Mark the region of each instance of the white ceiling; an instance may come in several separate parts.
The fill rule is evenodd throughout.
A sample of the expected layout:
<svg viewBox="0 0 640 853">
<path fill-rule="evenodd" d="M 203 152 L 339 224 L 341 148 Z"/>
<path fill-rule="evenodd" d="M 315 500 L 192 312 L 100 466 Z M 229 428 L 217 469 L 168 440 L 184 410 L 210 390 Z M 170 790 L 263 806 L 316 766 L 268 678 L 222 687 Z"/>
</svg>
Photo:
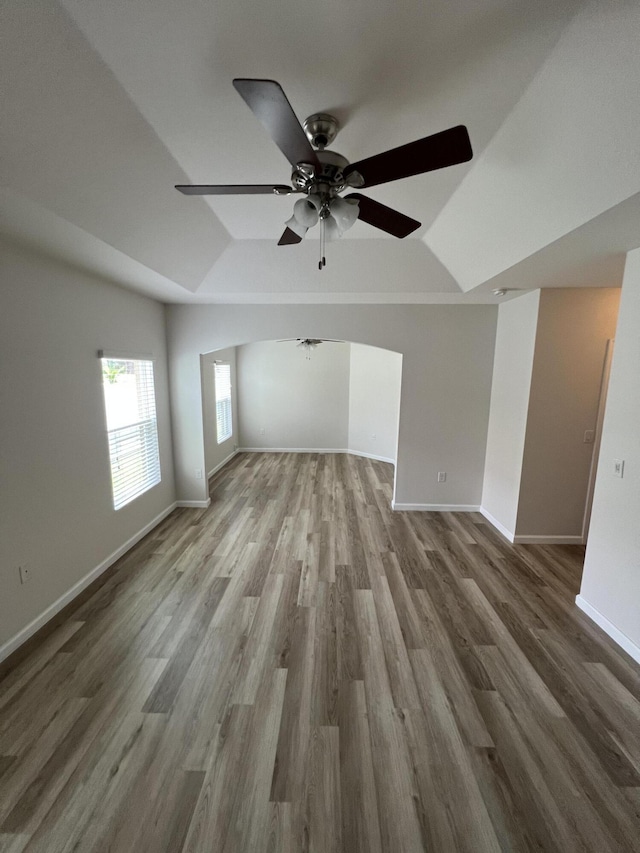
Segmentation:
<svg viewBox="0 0 640 853">
<path fill-rule="evenodd" d="M 0 231 L 11 238 L 166 301 L 486 301 L 492 280 L 507 274 L 509 287 L 538 286 L 535 259 L 551 244 L 539 271 L 543 286 L 617 284 L 620 254 L 635 241 L 633 227 L 623 246 L 618 239 L 620 219 L 602 214 L 640 190 L 637 180 L 624 179 L 637 166 L 633 156 L 618 157 L 615 176 L 603 169 L 592 195 L 584 185 L 582 168 L 572 170 L 563 194 L 562 147 L 545 122 L 545 105 L 565 74 L 571 79 L 571 98 L 553 100 L 553 123 L 577 127 L 570 114 L 583 76 L 600 81 L 609 57 L 619 57 L 597 94 L 630 142 L 636 117 L 624 119 L 628 97 L 609 104 L 608 87 L 618 91 L 618 75 L 626 75 L 626 92 L 638 91 L 631 72 L 638 4 L 586 4 L 573 0 L 410 0 L 397 4 L 375 0 L 255 3 L 248 0 L 112 0 L 107 4 L 78 0 L 5 0 L 0 9 L 0 74 L 4 82 L 0 99 Z M 328 267 L 317 271 L 317 241 L 311 235 L 300 246 L 276 247 L 293 200 L 273 197 L 186 198 L 173 189 L 175 183 L 287 183 L 291 168 L 231 85 L 236 76 L 279 80 L 300 120 L 317 111 L 334 112 L 343 126 L 333 147 L 353 161 L 463 122 L 468 127 L 475 153 L 473 162 L 371 189 L 367 194 L 423 222 L 414 236 L 400 242 L 360 222 L 328 251 Z M 537 186 L 542 162 L 559 193 L 517 209 L 522 187 Z M 598 125 L 592 86 L 582 100 L 578 120 Z M 589 166 L 612 134 L 599 134 L 579 161 Z M 507 151 L 511 159 L 493 196 L 496 157 Z M 600 49 L 575 53 L 586 30 Z M 521 139 L 546 147 L 533 161 Z M 593 5 L 605 7 L 614 24 L 594 17 Z M 592 222 L 591 240 L 570 236 Z M 558 198 L 573 215 L 564 217 L 555 210 Z M 525 224 L 529 240 L 518 240 L 518 222 Z M 624 185 L 629 192 L 604 192 L 603 187 Z M 636 205 L 626 205 L 625 216 L 636 216 Z M 526 278 L 516 271 L 527 262 Z M 600 37 L 605 25 L 611 41 Z"/>
</svg>

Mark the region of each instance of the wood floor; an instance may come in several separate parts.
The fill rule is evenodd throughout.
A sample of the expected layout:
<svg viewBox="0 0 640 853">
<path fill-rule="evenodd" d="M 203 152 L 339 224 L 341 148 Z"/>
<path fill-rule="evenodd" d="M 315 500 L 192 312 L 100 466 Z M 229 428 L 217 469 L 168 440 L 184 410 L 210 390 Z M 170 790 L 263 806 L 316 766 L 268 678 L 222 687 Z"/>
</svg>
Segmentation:
<svg viewBox="0 0 640 853">
<path fill-rule="evenodd" d="M 583 555 L 578 547 L 510 546 L 478 515 L 391 512 L 391 465 L 339 455 L 247 454 L 236 457 L 211 483 L 212 505 L 208 510 L 178 509 L 118 563 L 105 584 L 0 683 L 0 850 L 243 853 L 362 853 L 526 851 L 640 851 L 640 669 L 574 606 Z"/>
</svg>

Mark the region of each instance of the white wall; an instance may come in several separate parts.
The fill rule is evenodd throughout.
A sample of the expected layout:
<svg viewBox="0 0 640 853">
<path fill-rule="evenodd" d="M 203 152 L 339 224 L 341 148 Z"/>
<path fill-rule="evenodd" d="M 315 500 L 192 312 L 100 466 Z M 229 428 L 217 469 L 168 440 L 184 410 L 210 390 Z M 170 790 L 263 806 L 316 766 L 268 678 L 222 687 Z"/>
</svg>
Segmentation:
<svg viewBox="0 0 640 853">
<path fill-rule="evenodd" d="M 235 447 L 239 444 L 238 431 L 238 423 L 236 349 L 232 347 L 214 352 L 206 353 L 201 356 L 201 369 L 203 412 L 203 427 L 206 475 L 211 476 L 212 472 L 218 469 L 234 452 Z M 215 361 L 229 362 L 230 366 L 232 393 L 232 434 L 227 440 L 219 444 L 217 440 L 214 365 Z"/>
<path fill-rule="evenodd" d="M 299 337 L 337 338 L 384 348 L 404 354 L 395 501 L 409 506 L 478 506 L 481 499 L 497 310 L 494 306 L 478 305 L 277 305 L 176 305 L 166 306 L 172 394 L 172 418 L 178 494 L 181 500 L 206 500 L 204 482 L 196 480 L 195 471 L 204 466 L 200 362 L 199 353 L 255 341 Z M 447 483 L 437 484 L 437 471 L 448 471 Z"/>
<path fill-rule="evenodd" d="M 266 341 L 238 347 L 238 400 L 240 431 L 240 446 L 244 448 L 295 449 L 324 449 L 345 450 L 348 444 L 349 384 L 349 344 L 328 342 L 319 345 L 307 359 L 305 352 L 293 341 Z"/>
<path fill-rule="evenodd" d="M 0 244 L 0 469 L 0 648 L 7 643 L 99 564 L 173 504 L 175 499 L 168 399 L 164 308 L 159 303 L 5 244 Z M 153 354 L 162 478 L 161 483 L 117 512 L 113 510 L 101 373 L 96 351 L 100 349 Z M 27 585 L 19 585 L 19 565 L 28 565 L 32 577 Z"/>
<path fill-rule="evenodd" d="M 238 347 L 238 400 L 241 448 L 348 450 L 392 461 L 396 459 L 402 366 L 402 355 L 378 348 L 358 344 L 326 342 L 318 346 L 309 359 L 295 341 L 283 342 L 266 341 Z"/>
<path fill-rule="evenodd" d="M 614 288 L 550 289 L 541 292 L 521 480 L 516 537 L 545 536 L 581 539 L 588 483 L 594 446 L 584 442 L 584 432 L 596 428 L 601 379 L 608 340 L 615 336 L 620 291 Z"/>
<path fill-rule="evenodd" d="M 640 662 L 640 353 L 640 249 L 628 254 L 621 299 L 615 346 L 588 542 L 579 604 Z M 613 474 L 613 459 L 624 460 L 624 475 L 621 480 Z"/>
<path fill-rule="evenodd" d="M 350 358 L 349 431 L 348 446 L 353 452 L 375 456 L 395 461 L 397 449 L 401 383 L 402 379 L 402 355 L 375 347 L 352 344 Z"/>
<path fill-rule="evenodd" d="M 482 499 L 482 507 L 510 538 L 515 534 L 531 381 L 540 295 L 539 290 L 502 304 L 499 309 L 493 372 L 490 413 Z"/>
</svg>

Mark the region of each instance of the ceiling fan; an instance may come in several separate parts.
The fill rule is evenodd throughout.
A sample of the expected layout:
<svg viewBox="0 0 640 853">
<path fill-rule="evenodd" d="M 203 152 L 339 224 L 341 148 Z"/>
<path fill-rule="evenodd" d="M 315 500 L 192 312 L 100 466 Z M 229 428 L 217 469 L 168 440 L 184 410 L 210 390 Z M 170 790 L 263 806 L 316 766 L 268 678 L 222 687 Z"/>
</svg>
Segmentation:
<svg viewBox="0 0 640 853">
<path fill-rule="evenodd" d="M 356 191 L 341 197 L 346 188 L 357 189 L 370 187 L 468 161 L 474 156 L 466 126 L 460 125 L 351 164 L 344 156 L 326 149 L 334 140 L 339 129 L 339 122 L 331 114 L 319 113 L 308 117 L 301 126 L 281 86 L 274 80 L 238 78 L 233 80 L 234 86 L 293 167 L 290 186 L 281 184 L 241 185 L 177 185 L 176 189 L 186 195 L 271 194 L 279 195 L 302 194 L 306 197 L 299 199 L 277 245 L 292 245 L 300 242 L 309 228 L 319 222 L 321 231 L 321 254 L 319 270 L 325 265 L 324 239 L 339 236 L 359 219 L 396 237 L 403 238 L 419 228 L 421 223 Z"/>
<path fill-rule="evenodd" d="M 325 342 L 330 342 L 343 343 L 345 342 L 335 339 L 313 339 L 307 338 L 303 339 L 298 338 L 294 339 L 282 339 L 277 342 L 288 342 L 297 341 L 297 347 L 302 348 L 306 354 L 306 358 L 310 359 L 312 351 L 319 345 Z"/>
</svg>

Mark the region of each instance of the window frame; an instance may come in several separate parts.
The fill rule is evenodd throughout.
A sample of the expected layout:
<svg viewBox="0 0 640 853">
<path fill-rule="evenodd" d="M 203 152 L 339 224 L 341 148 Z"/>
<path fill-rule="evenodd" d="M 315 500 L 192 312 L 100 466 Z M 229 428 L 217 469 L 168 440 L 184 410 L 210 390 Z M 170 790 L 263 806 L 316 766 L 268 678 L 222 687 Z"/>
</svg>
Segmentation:
<svg viewBox="0 0 640 853">
<path fill-rule="evenodd" d="M 233 436 L 233 407 L 231 373 L 231 363 L 228 361 L 215 361 L 213 365 L 213 375 L 214 397 L 216 417 L 216 440 L 218 445 L 222 444 L 230 440 Z M 220 386 L 224 380 L 226 388 L 220 387 L 220 397 L 219 394 L 219 372 L 225 367 L 228 372 L 228 378 L 220 378 Z M 227 431 L 221 431 L 221 425 L 227 427 Z M 223 392 L 227 391 L 228 387 L 228 395 L 222 396 Z"/>
<path fill-rule="evenodd" d="M 113 510 L 118 511 L 140 497 L 162 481 L 157 418 L 155 368 L 153 356 L 146 355 L 99 351 L 101 377 L 108 459 L 111 483 Z M 136 362 L 133 372 L 136 377 L 135 390 L 135 404 L 138 410 L 138 419 L 109 428 L 110 413 L 105 368 L 109 362 L 121 362 L 123 367 Z M 132 371 L 127 367 L 127 373 Z"/>
</svg>

